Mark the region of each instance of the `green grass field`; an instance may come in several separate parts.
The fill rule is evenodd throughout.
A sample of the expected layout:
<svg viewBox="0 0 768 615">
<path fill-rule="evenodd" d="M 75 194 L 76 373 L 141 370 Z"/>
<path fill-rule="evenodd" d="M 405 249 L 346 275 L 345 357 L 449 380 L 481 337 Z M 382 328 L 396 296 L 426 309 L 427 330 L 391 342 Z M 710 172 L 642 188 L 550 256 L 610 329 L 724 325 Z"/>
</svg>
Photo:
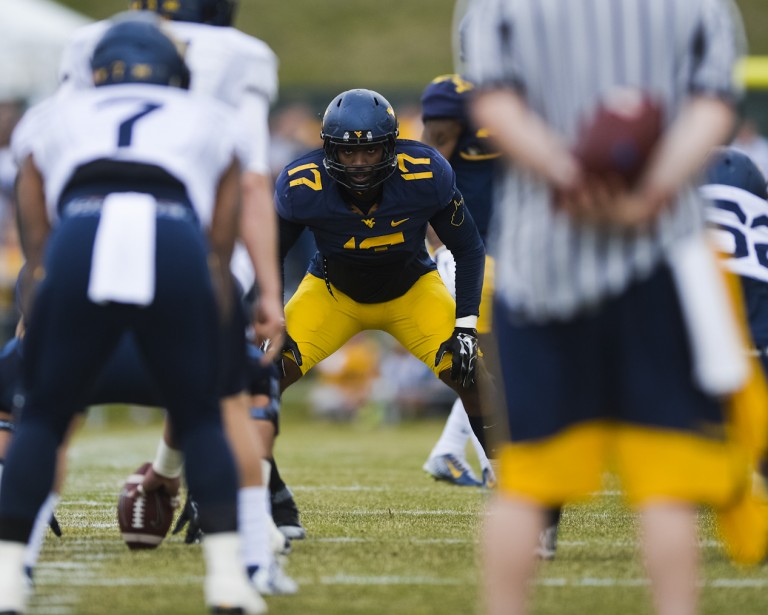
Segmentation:
<svg viewBox="0 0 768 615">
<path fill-rule="evenodd" d="M 340 425 L 286 415 L 277 448 L 281 471 L 295 493 L 309 537 L 295 544 L 287 569 L 302 585 L 297 596 L 268 598 L 271 613 L 290 615 L 388 614 L 407 615 L 480 614 L 476 536 L 488 493 L 478 489 L 458 488 L 430 480 L 420 467 L 443 426 L 440 418 L 383 426 L 371 419 Z M 117 493 L 126 475 L 154 453 L 160 425 L 154 422 L 142 427 L 119 425 L 86 427 L 77 437 L 70 456 L 70 473 L 58 514 L 65 535 L 60 540 L 49 534 L 36 575 L 37 588 L 29 613 L 40 615 L 86 615 L 203 614 L 201 547 L 184 545 L 180 537 L 169 537 L 157 551 L 129 552 L 119 537 L 115 508 Z M 557 560 L 542 564 L 536 585 L 534 614 L 650 614 L 648 588 L 639 561 L 632 514 L 622 506 L 617 486 L 609 480 L 605 491 L 593 503 L 566 508 Z M 702 514 L 702 541 L 705 562 L 702 613 L 756 615 L 768 612 L 768 567 L 740 570 L 728 563 L 712 533 L 710 516 Z"/>
</svg>

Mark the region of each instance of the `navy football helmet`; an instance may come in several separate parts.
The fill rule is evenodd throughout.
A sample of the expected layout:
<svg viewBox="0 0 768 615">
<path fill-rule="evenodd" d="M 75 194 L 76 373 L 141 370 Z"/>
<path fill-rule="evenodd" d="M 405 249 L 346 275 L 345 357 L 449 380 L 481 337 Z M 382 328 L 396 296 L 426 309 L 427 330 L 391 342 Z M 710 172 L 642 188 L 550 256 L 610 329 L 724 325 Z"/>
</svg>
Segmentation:
<svg viewBox="0 0 768 615">
<path fill-rule="evenodd" d="M 233 22 L 237 1 L 233 0 L 132 0 L 131 5 L 132 9 L 153 11 L 168 19 L 176 21 L 192 22 L 217 26 L 231 26 Z"/>
<path fill-rule="evenodd" d="M 330 176 L 342 185 L 355 191 L 364 192 L 381 184 L 395 171 L 396 165 L 395 145 L 398 134 L 398 123 L 396 115 L 392 107 L 386 99 L 375 91 L 364 89 L 356 89 L 343 92 L 334 98 L 325 111 L 322 122 L 321 135 L 325 154 L 324 165 Z M 338 151 L 340 147 L 373 145 L 383 143 L 384 151 L 382 161 L 373 165 L 359 166 L 348 166 L 338 162 Z M 367 175 L 366 181 L 362 183 L 358 180 L 361 174 Z M 353 181 L 352 175 L 357 177 L 358 181 Z"/>
<path fill-rule="evenodd" d="M 174 42 L 156 25 L 145 20 L 130 20 L 126 19 L 111 26 L 96 45 L 91 61 L 95 85 L 100 86 L 127 83 L 144 83 L 189 88 L 190 72 Z"/>
<path fill-rule="evenodd" d="M 705 183 L 727 185 L 737 187 L 747 191 L 760 198 L 768 199 L 768 190 L 765 177 L 750 157 L 733 147 L 720 147 L 715 149 L 709 158 L 705 173 Z"/>
</svg>

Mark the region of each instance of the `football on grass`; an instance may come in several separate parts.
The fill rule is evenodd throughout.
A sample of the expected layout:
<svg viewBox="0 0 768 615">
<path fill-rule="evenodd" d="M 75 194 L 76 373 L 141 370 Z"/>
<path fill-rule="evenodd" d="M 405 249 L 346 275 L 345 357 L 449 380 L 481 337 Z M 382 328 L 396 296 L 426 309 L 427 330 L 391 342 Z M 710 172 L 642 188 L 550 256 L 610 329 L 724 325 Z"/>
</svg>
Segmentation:
<svg viewBox="0 0 768 615">
<path fill-rule="evenodd" d="M 611 91 L 596 108 L 591 116 L 581 123 L 574 151 L 587 174 L 604 178 L 612 176 L 620 178 L 629 186 L 638 180 L 662 132 L 663 113 L 661 105 L 645 93 L 636 89 L 622 88 Z"/>
<path fill-rule="evenodd" d="M 124 484 L 118 499 L 118 523 L 123 540 L 130 549 L 152 549 L 157 547 L 163 540 L 170 528 L 173 518 L 174 509 L 171 498 L 163 488 L 146 494 L 138 489 L 151 465 L 148 461 L 131 474 Z"/>
</svg>

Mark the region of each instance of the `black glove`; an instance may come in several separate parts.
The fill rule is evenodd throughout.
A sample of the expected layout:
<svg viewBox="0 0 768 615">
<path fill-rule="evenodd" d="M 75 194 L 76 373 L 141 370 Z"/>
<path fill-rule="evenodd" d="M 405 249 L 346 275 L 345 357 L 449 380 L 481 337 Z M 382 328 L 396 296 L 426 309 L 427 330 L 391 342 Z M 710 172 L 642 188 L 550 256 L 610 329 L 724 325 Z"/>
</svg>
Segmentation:
<svg viewBox="0 0 768 615">
<path fill-rule="evenodd" d="M 184 544 L 193 544 L 201 542 L 203 533 L 199 525 L 199 511 L 197 503 L 191 497 L 187 492 L 187 497 L 182 511 L 172 531 L 173 535 L 177 534 L 183 530 L 186 525 L 187 527 Z"/>
<path fill-rule="evenodd" d="M 441 344 L 436 355 L 435 366 L 439 365 L 446 352 L 452 353 L 451 379 L 457 382 L 464 388 L 468 388 L 475 383 L 476 364 L 478 353 L 478 335 L 475 328 L 455 327 L 450 338 Z"/>
<path fill-rule="evenodd" d="M 280 368 L 283 376 L 287 375 L 284 366 L 282 353 L 286 352 L 290 353 L 295 363 L 299 366 L 303 364 L 302 356 L 297 344 L 286 331 L 284 337 L 284 341 L 279 361 Z"/>
</svg>

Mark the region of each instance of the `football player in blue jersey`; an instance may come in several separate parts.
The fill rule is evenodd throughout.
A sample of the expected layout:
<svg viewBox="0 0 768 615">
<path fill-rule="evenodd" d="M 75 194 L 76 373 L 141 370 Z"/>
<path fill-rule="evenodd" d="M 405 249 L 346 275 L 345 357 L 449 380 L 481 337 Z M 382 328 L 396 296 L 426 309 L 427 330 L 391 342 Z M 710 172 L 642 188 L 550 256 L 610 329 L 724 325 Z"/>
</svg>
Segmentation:
<svg viewBox="0 0 768 615">
<path fill-rule="evenodd" d="M 726 268 L 739 276 L 744 298 L 752 344 L 752 350 L 759 358 L 764 370 L 768 375 L 768 261 L 766 253 L 765 229 L 768 225 L 768 194 L 765 177 L 752 159 L 744 153 L 733 147 L 718 147 L 711 153 L 705 172 L 705 183 L 701 187 L 702 194 L 713 202 L 707 210 L 707 218 L 723 255 L 723 262 Z"/>
<path fill-rule="evenodd" d="M 324 113 L 321 134 L 324 146 L 288 164 L 276 181 L 276 204 L 279 220 L 281 255 L 285 255 L 306 227 L 313 233 L 318 249 L 300 286 L 286 306 L 287 341 L 283 354 L 283 390 L 363 329 L 387 331 L 460 395 L 477 438 L 484 444 L 483 425 L 476 376 L 483 371 L 478 356 L 477 326 L 483 278 L 484 249 L 481 237 L 457 187 L 453 169 L 435 149 L 420 142 L 398 139 L 398 122 L 391 104 L 379 93 L 364 89 L 344 91 L 333 99 Z M 455 256 L 457 266 L 455 302 L 440 278 L 426 248 L 425 235 L 429 224 Z"/>
<path fill-rule="evenodd" d="M 466 102 L 474 86 L 457 74 L 438 76 L 426 87 L 421 96 L 423 128 L 421 140 L 439 151 L 451 165 L 456 175 L 456 183 L 475 222 L 481 237 L 485 243 L 490 218 L 492 185 L 495 165 L 499 156 L 488 137 L 487 131 L 478 130 L 471 125 L 467 113 Z M 493 486 L 494 476 L 489 460 L 470 428 L 460 397 L 454 404 L 443 431 L 422 469 L 438 480 L 444 480 L 460 486 Z M 455 295 L 455 262 L 452 254 L 430 228 L 427 235 L 439 273 L 450 292 Z M 485 276 L 477 330 L 481 337 L 491 331 L 488 307 L 493 287 L 491 277 L 492 263 L 486 258 Z M 480 462 L 483 480 L 478 480 L 465 458 L 465 446 L 470 437 Z"/>
</svg>

